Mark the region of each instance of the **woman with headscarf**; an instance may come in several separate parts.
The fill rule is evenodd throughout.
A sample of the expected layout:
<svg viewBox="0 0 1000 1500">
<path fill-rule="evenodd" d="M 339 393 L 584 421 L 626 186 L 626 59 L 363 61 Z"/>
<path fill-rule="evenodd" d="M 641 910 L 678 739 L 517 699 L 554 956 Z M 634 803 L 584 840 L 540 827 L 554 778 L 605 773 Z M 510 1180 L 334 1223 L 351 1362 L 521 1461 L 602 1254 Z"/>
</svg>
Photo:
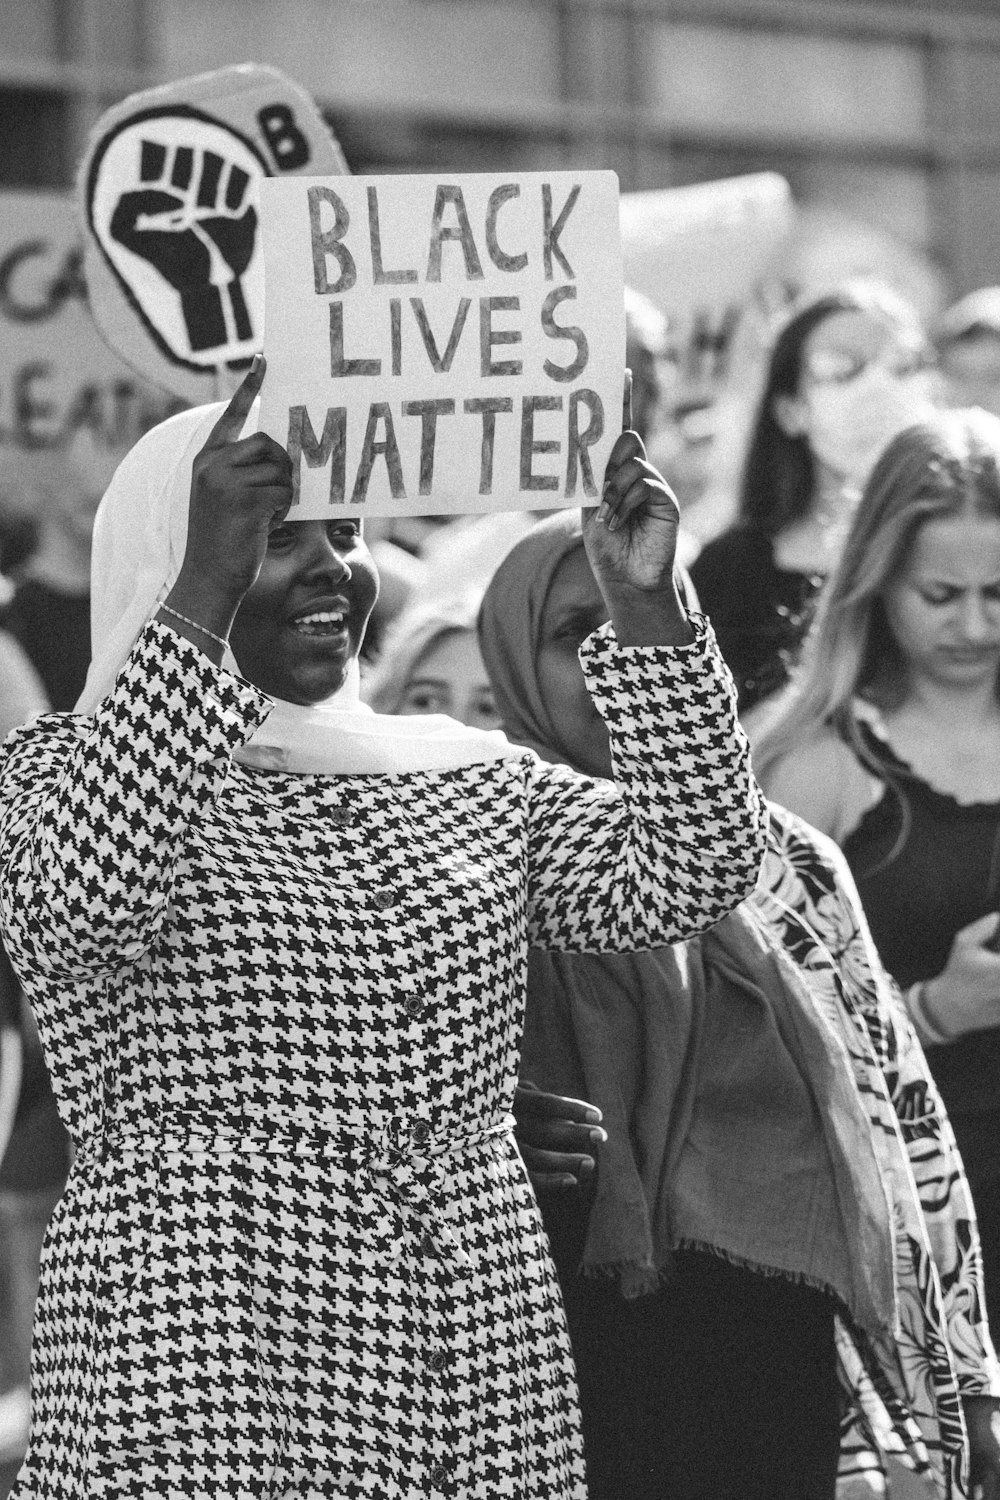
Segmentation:
<svg viewBox="0 0 1000 1500">
<path fill-rule="evenodd" d="M 572 1358 L 540 1220 L 510 1129 L 527 944 L 618 949 L 650 947 L 716 920 L 751 888 L 762 848 L 762 808 L 732 709 L 731 682 L 699 620 L 688 622 L 670 585 L 677 506 L 629 432 L 617 439 L 587 535 L 615 623 L 587 646 L 589 680 L 613 723 L 620 775 L 616 786 L 544 764 L 504 739 L 442 718 L 383 718 L 357 704 L 357 651 L 378 583 L 354 515 L 290 522 L 291 462 L 251 414 L 264 369 L 259 359 L 229 405 L 186 412 L 146 436 L 120 468 L 101 506 L 94 547 L 94 663 L 76 716 L 44 716 L 11 740 L 0 768 L 0 911 L 5 941 L 35 1008 L 58 1100 L 78 1147 L 70 1182 L 49 1230 L 36 1329 L 32 1442 L 14 1497 L 230 1496 L 230 1500 L 423 1495 L 584 1499 Z"/>
<path fill-rule="evenodd" d="M 768 852 L 756 893 L 710 933 L 644 955 L 530 952 L 522 1072 L 542 1088 L 590 1099 L 601 1109 L 608 1141 L 598 1149 L 596 1190 L 589 1205 L 547 1197 L 542 1207 L 563 1289 L 579 1381 L 590 1500 L 825 1500 L 859 1482 L 868 1494 L 885 1493 L 885 1452 L 898 1452 L 948 1500 L 965 1494 L 966 1422 L 977 1483 L 1000 1485 L 1000 1451 L 989 1430 L 1000 1374 L 985 1323 L 976 1221 L 952 1134 L 913 1031 L 872 945 L 846 864 L 833 842 L 772 805 Z M 590 711 L 578 655 L 579 643 L 607 617 L 574 515 L 541 522 L 509 555 L 486 592 L 480 622 L 483 653 L 508 735 L 545 758 L 604 776 L 612 769 L 606 725 Z"/>
<path fill-rule="evenodd" d="M 473 728 L 494 729 L 500 727 L 491 688 L 481 656 L 476 625 L 483 590 L 471 589 L 412 605 L 399 615 L 387 633 L 375 663 L 362 679 L 361 698 L 379 713 L 408 715 L 445 714 Z"/>
</svg>

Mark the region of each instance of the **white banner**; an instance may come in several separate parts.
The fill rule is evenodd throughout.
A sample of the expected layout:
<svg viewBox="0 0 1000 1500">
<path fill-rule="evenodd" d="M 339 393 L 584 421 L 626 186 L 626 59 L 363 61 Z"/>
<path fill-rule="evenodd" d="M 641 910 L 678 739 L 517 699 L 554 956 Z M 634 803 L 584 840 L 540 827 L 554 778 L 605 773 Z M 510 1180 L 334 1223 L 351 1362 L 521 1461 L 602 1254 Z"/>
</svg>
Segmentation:
<svg viewBox="0 0 1000 1500">
<path fill-rule="evenodd" d="M 532 509 L 597 502 L 606 460 L 620 429 L 625 342 L 617 177 L 608 171 L 546 174 L 473 174 L 271 179 L 260 184 L 266 299 L 265 348 L 268 366 L 262 394 L 261 427 L 286 446 L 293 459 L 297 497 L 292 514 L 302 520 L 338 512 L 395 515 Z"/>
<path fill-rule="evenodd" d="M 82 271 L 83 247 L 69 194 L 12 191 L 0 194 L 0 509 L 6 514 L 35 512 L 38 483 L 54 455 L 69 447 L 78 433 L 85 430 L 97 447 L 121 457 L 147 429 L 184 404 L 141 380 L 100 338 L 89 314 Z"/>
</svg>

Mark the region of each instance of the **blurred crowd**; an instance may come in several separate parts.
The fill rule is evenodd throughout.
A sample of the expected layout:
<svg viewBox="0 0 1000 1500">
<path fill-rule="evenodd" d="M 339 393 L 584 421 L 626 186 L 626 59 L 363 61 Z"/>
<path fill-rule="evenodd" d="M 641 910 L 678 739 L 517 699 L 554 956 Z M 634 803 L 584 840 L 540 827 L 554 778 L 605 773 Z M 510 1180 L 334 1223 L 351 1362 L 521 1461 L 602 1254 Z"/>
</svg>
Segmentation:
<svg viewBox="0 0 1000 1500">
<path fill-rule="evenodd" d="M 698 502 L 712 486 L 712 434 L 677 415 L 665 320 L 631 292 L 626 306 L 635 429 L 675 490 L 681 509 L 684 596 L 712 624 L 734 679 L 759 778 L 769 799 L 839 845 L 897 1000 L 919 1038 L 959 1147 L 978 1217 L 990 1322 L 1000 1328 L 1000 407 L 1000 287 L 965 296 L 928 326 L 898 293 L 871 281 L 839 285 L 787 310 L 772 331 L 738 481 L 710 537 L 697 519 Z M 553 521 L 527 513 L 369 521 L 365 529 L 383 584 L 364 654 L 363 697 L 382 713 L 448 715 L 476 728 L 495 728 L 592 774 L 607 774 L 607 742 L 578 674 L 576 648 L 604 616 L 581 547 L 565 539 L 543 560 Z M 53 464 L 31 527 L 8 526 L 2 538 L 3 602 L 0 612 L 0 736 L 42 709 L 71 710 L 83 687 L 89 659 L 90 543 L 95 511 L 121 453 L 84 428 Z M 26 1443 L 31 1324 L 43 1230 L 66 1181 L 72 1147 L 58 1118 L 40 1046 L 11 967 L 0 968 L 0 1444 L 11 1459 Z M 608 1309 L 574 1305 L 574 1272 L 587 1237 L 585 1196 L 571 1208 L 563 1197 L 547 1219 L 571 1315 L 595 1497 L 612 1494 L 624 1461 L 613 1436 L 588 1414 L 586 1349 L 612 1347 Z M 714 1281 L 690 1294 L 720 1306 L 733 1289 Z M 567 1079 L 538 1063 L 536 1083 L 566 1092 Z M 657 1359 L 634 1327 L 625 1340 L 630 1356 Z"/>
</svg>

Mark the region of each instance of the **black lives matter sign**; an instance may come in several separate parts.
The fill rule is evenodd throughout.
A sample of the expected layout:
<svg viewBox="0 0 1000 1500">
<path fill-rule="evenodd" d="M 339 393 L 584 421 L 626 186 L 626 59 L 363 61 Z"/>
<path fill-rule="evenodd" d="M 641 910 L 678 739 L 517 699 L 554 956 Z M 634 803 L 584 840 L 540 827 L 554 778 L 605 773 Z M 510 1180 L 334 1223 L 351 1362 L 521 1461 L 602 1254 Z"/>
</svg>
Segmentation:
<svg viewBox="0 0 1000 1500">
<path fill-rule="evenodd" d="M 273 180 L 261 185 L 268 369 L 262 396 L 261 426 L 287 447 L 294 464 L 297 516 L 303 519 L 337 510 L 389 514 L 525 509 L 597 501 L 606 459 L 620 428 L 624 351 L 623 296 L 617 178 L 610 172 Z"/>
</svg>

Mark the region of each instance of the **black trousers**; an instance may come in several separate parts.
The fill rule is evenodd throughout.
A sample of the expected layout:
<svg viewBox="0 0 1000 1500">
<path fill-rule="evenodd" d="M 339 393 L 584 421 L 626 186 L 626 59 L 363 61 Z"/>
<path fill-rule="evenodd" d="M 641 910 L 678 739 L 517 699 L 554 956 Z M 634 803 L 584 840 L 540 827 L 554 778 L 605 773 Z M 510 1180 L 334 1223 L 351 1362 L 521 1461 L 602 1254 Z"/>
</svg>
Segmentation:
<svg viewBox="0 0 1000 1500">
<path fill-rule="evenodd" d="M 564 1277 L 564 1294 L 580 1387 L 590 1500 L 834 1500 L 841 1406 L 834 1342 L 834 1304 L 826 1295 L 787 1280 L 748 1272 L 707 1254 L 681 1252 L 670 1286 L 650 1296 L 625 1301 L 615 1283 L 601 1278 Z"/>
</svg>

